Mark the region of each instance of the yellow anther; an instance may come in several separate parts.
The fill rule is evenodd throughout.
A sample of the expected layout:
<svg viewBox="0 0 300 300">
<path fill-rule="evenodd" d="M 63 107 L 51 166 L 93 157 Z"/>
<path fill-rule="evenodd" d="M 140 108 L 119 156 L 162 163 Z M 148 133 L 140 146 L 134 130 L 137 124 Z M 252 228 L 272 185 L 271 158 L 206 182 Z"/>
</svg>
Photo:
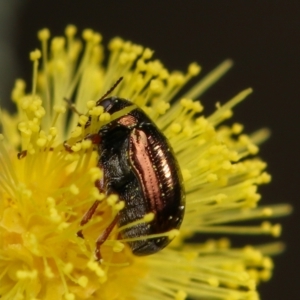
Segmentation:
<svg viewBox="0 0 300 300">
<path fill-rule="evenodd" d="M 101 179 L 103 176 L 103 172 L 100 168 L 94 167 L 90 169 L 89 172 L 92 182 L 96 182 L 94 181 Z"/>
<path fill-rule="evenodd" d="M 196 119 L 196 124 L 202 128 L 204 128 L 208 125 L 208 121 L 203 117 L 200 117 Z"/>
<path fill-rule="evenodd" d="M 226 110 L 222 115 L 222 116 L 224 119 L 228 119 L 232 117 L 233 113 L 232 110 Z"/>
<path fill-rule="evenodd" d="M 111 117 L 109 113 L 102 113 L 99 118 L 100 121 L 103 122 L 108 122 L 109 121 Z"/>
<path fill-rule="evenodd" d="M 68 161 L 78 161 L 80 157 L 79 154 L 75 153 L 67 153 L 69 154 L 65 155 L 65 160 Z"/>
<path fill-rule="evenodd" d="M 264 281 L 268 281 L 271 277 L 272 276 L 272 272 L 269 271 L 271 270 L 264 269 L 266 270 L 262 270 L 260 273 L 260 279 Z"/>
<path fill-rule="evenodd" d="M 151 58 L 154 52 L 154 51 L 149 48 L 145 48 L 143 53 L 142 58 L 146 60 Z"/>
<path fill-rule="evenodd" d="M 211 183 L 217 181 L 218 177 L 216 174 L 210 173 L 212 174 L 210 174 L 206 177 L 207 181 Z"/>
<path fill-rule="evenodd" d="M 231 162 L 229 161 L 224 161 L 222 164 L 222 168 L 225 170 L 230 170 L 232 165 L 231 166 Z"/>
<path fill-rule="evenodd" d="M 124 52 L 122 52 L 119 57 L 119 61 L 120 65 L 124 65 L 128 63 L 130 60 L 130 55 L 128 53 Z"/>
<path fill-rule="evenodd" d="M 46 113 L 45 109 L 42 107 L 38 108 L 34 113 L 34 114 L 37 118 L 41 119 Z"/>
<path fill-rule="evenodd" d="M 260 184 L 265 184 L 270 182 L 271 180 L 271 175 L 265 172 L 263 173 L 257 178 L 256 182 Z"/>
<path fill-rule="evenodd" d="M 102 114 L 109 114 L 107 113 L 103 113 L 104 109 L 102 106 L 94 106 L 89 112 L 90 115 L 93 116 L 100 116 Z"/>
<path fill-rule="evenodd" d="M 51 197 L 48 197 L 46 200 L 48 205 L 51 207 L 55 206 L 55 199 Z"/>
<path fill-rule="evenodd" d="M 56 113 L 63 114 L 66 112 L 66 108 L 62 105 L 54 105 L 53 109 Z"/>
<path fill-rule="evenodd" d="M 239 157 L 238 152 L 234 151 L 230 151 L 232 152 L 229 152 L 228 157 L 230 160 L 231 161 L 235 162 L 239 160 Z"/>
<path fill-rule="evenodd" d="M 65 300 L 75 300 L 75 295 L 72 293 L 66 293 L 64 296 Z"/>
<path fill-rule="evenodd" d="M 54 274 L 52 270 L 49 266 L 46 266 L 44 272 L 45 277 L 51 279 L 49 278 L 54 278 Z"/>
<path fill-rule="evenodd" d="M 37 49 L 31 52 L 30 53 L 30 59 L 31 61 L 35 61 L 39 59 L 40 59 L 41 55 L 41 51 Z"/>
<path fill-rule="evenodd" d="M 233 134 L 240 134 L 243 130 L 243 125 L 239 124 L 240 123 L 237 123 L 233 124 L 233 125 L 231 129 Z"/>
<path fill-rule="evenodd" d="M 191 137 L 193 133 L 193 127 L 188 125 L 184 127 L 182 131 L 183 134 L 187 137 Z"/>
<path fill-rule="evenodd" d="M 63 222 L 59 224 L 58 229 L 58 230 L 62 231 L 69 227 L 70 225 L 70 223 L 64 222 Z"/>
<path fill-rule="evenodd" d="M 219 280 L 217 278 L 211 277 L 210 276 L 207 281 L 210 286 L 217 287 L 219 286 Z"/>
<path fill-rule="evenodd" d="M 50 32 L 48 28 L 45 28 L 39 31 L 38 32 L 38 39 L 42 41 L 48 40 L 50 37 Z"/>
<path fill-rule="evenodd" d="M 282 228 L 280 224 L 274 224 L 276 225 L 272 226 L 271 231 L 272 236 L 277 237 L 279 237 L 281 234 Z"/>
<path fill-rule="evenodd" d="M 107 199 L 107 201 L 108 205 L 113 206 L 118 200 L 119 199 L 117 195 L 110 195 Z"/>
<path fill-rule="evenodd" d="M 194 103 L 193 101 L 193 105 L 192 108 L 194 112 L 198 113 L 202 111 L 203 111 L 203 107 L 199 101 L 195 101 Z"/>
<path fill-rule="evenodd" d="M 102 38 L 101 34 L 99 33 L 94 33 L 92 40 L 94 44 L 99 44 L 101 42 Z"/>
<path fill-rule="evenodd" d="M 259 149 L 258 146 L 257 146 L 253 144 L 249 144 L 247 147 L 250 154 L 254 155 L 258 153 Z"/>
<path fill-rule="evenodd" d="M 65 45 L 65 39 L 62 37 L 56 37 L 52 39 L 51 45 L 51 49 L 54 53 L 55 52 L 59 51 L 63 49 Z"/>
<path fill-rule="evenodd" d="M 86 105 L 88 106 L 86 107 L 90 110 L 93 109 L 96 105 L 96 101 L 95 101 L 89 100 L 91 101 L 88 101 Z"/>
<path fill-rule="evenodd" d="M 81 143 L 77 143 L 71 147 L 72 151 L 77 152 L 81 150 L 82 146 L 82 144 Z"/>
<path fill-rule="evenodd" d="M 198 75 L 201 69 L 201 68 L 198 64 L 194 62 L 195 63 L 191 63 L 188 68 L 188 71 L 189 75 L 194 76 Z"/>
<path fill-rule="evenodd" d="M 82 149 L 86 150 L 87 149 L 91 148 L 92 144 L 92 141 L 88 139 L 87 140 L 83 140 L 81 143 L 82 145 Z"/>
<path fill-rule="evenodd" d="M 57 136 L 58 129 L 56 128 L 58 127 L 50 127 L 49 132 L 49 134 L 53 137 Z"/>
<path fill-rule="evenodd" d="M 90 190 L 90 194 L 93 199 L 101 201 L 106 197 L 105 194 L 99 192 L 99 189 L 95 187 L 94 187 Z"/>
<path fill-rule="evenodd" d="M 171 131 L 174 133 L 179 133 L 182 129 L 182 127 L 180 123 L 172 123 L 170 127 Z"/>
<path fill-rule="evenodd" d="M 137 55 L 141 55 L 143 51 L 143 47 L 139 45 L 133 45 L 132 48 L 132 52 L 133 52 Z"/>
<path fill-rule="evenodd" d="M 80 191 L 78 187 L 74 184 L 72 184 L 69 189 L 72 194 L 74 195 L 78 195 Z"/>
<path fill-rule="evenodd" d="M 88 281 L 89 281 L 87 276 L 80 276 L 77 281 L 77 282 L 80 286 L 85 288 L 86 286 L 87 288 Z"/>
<path fill-rule="evenodd" d="M 136 66 L 137 64 L 137 69 L 142 72 L 146 70 L 147 66 L 143 59 L 140 59 L 138 60 Z"/>
<path fill-rule="evenodd" d="M 256 288 L 256 281 L 255 280 L 251 280 L 251 278 L 248 282 L 247 287 L 248 285 L 249 290 L 254 291 Z"/>
<path fill-rule="evenodd" d="M 262 212 L 264 216 L 269 217 L 273 215 L 273 211 L 272 208 L 264 208 Z"/>
<path fill-rule="evenodd" d="M 91 270 L 92 271 L 94 271 L 99 267 L 97 262 L 95 261 L 89 261 L 87 264 L 87 268 Z"/>
<path fill-rule="evenodd" d="M 123 48 L 124 52 L 130 52 L 132 47 L 132 43 L 129 41 L 125 41 L 123 44 Z"/>
<path fill-rule="evenodd" d="M 71 263 L 69 262 L 65 264 L 63 269 L 64 273 L 70 274 L 74 268 L 74 265 Z"/>
<path fill-rule="evenodd" d="M 162 68 L 162 66 L 160 62 L 158 61 L 152 61 L 147 64 L 147 71 L 153 76 L 157 76 L 160 72 Z"/>
<path fill-rule="evenodd" d="M 245 296 L 246 296 L 245 300 L 259 300 L 260 298 L 257 292 L 253 291 L 249 291 Z M 258 281 L 257 279 L 256 282 Z M 232 299 L 235 300 L 237 299 Z"/>
<path fill-rule="evenodd" d="M 74 138 L 75 138 L 79 137 L 82 133 L 82 127 L 77 126 L 71 133 L 71 137 Z"/>
<path fill-rule="evenodd" d="M 88 116 L 84 115 L 80 115 L 78 121 L 79 124 L 83 126 L 87 123 L 88 119 L 89 119 Z"/>
<path fill-rule="evenodd" d="M 60 59 L 57 59 L 55 62 L 55 64 L 53 64 L 54 71 L 58 72 L 58 73 L 62 74 L 66 71 L 67 67 L 67 66 L 66 62 Z"/>
<path fill-rule="evenodd" d="M 115 241 L 113 247 L 113 251 L 117 253 L 121 252 L 124 248 L 125 247 L 124 244 L 118 241 Z"/>
<path fill-rule="evenodd" d="M 269 257 L 264 257 L 262 262 L 262 266 L 266 269 L 270 269 L 269 270 L 274 268 L 274 264 L 271 258 Z"/>
<path fill-rule="evenodd" d="M 189 109 L 193 108 L 193 100 L 185 98 L 181 99 L 180 102 L 181 106 L 183 106 L 185 108 Z"/>
<path fill-rule="evenodd" d="M 169 77 L 169 73 L 166 69 L 162 69 L 159 74 L 158 77 L 163 80 L 165 80 Z"/>
<path fill-rule="evenodd" d="M 83 30 L 82 36 L 84 40 L 88 42 L 89 41 L 91 41 L 94 35 L 94 34 L 93 30 L 89 29 L 84 29 L 86 30 Z"/>
<path fill-rule="evenodd" d="M 239 142 L 243 145 L 247 146 L 250 142 L 250 140 L 248 136 L 244 134 L 243 134 L 239 136 Z"/>
<path fill-rule="evenodd" d="M 150 85 L 150 90 L 154 93 L 161 93 L 163 90 L 164 86 L 161 80 L 156 79 L 152 79 L 154 80 L 151 80 Z"/>
<path fill-rule="evenodd" d="M 47 142 L 47 139 L 43 138 L 38 138 L 36 142 L 37 146 L 41 148 L 45 146 Z"/>
<path fill-rule="evenodd" d="M 119 202 L 115 204 L 113 208 L 115 209 L 113 210 L 120 211 L 125 207 L 125 202 L 123 201 L 119 201 Z"/>
<path fill-rule="evenodd" d="M 70 24 L 70 25 L 67 26 L 65 30 L 65 33 L 67 37 L 72 37 L 76 34 L 77 30 L 76 26 Z"/>
<path fill-rule="evenodd" d="M 162 101 L 159 101 L 155 106 L 155 108 L 158 114 L 162 115 L 166 113 L 166 111 L 170 108 L 170 104 L 166 102 Z"/>
<path fill-rule="evenodd" d="M 117 37 L 113 39 L 112 39 L 109 44 L 109 48 L 111 51 L 118 50 L 121 48 L 122 48 L 124 42 L 121 38 Z"/>
<path fill-rule="evenodd" d="M 173 239 L 179 235 L 179 233 L 180 235 L 179 230 L 175 229 L 173 229 L 169 231 L 168 234 L 169 239 Z"/>
<path fill-rule="evenodd" d="M 174 300 L 185 300 L 187 297 L 187 293 L 185 291 L 181 290 L 179 290 L 176 294 Z"/>
<path fill-rule="evenodd" d="M 99 277 L 104 277 L 106 275 L 104 270 L 98 266 L 95 271 L 95 274 Z"/>
<path fill-rule="evenodd" d="M 179 72 L 175 72 L 171 74 L 168 79 L 171 84 L 176 86 L 177 85 L 182 85 L 184 82 L 185 78 L 183 74 Z"/>
<path fill-rule="evenodd" d="M 231 244 L 229 239 L 227 238 L 220 238 L 222 239 L 218 240 L 218 248 L 221 249 L 229 249 Z"/>
</svg>

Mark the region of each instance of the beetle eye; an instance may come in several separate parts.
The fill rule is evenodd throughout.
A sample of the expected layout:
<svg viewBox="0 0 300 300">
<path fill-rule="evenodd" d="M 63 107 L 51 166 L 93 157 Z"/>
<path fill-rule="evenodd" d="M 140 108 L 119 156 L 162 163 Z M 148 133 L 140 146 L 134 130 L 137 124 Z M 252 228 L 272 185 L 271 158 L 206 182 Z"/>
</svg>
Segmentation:
<svg viewBox="0 0 300 300">
<path fill-rule="evenodd" d="M 113 106 L 115 102 L 114 98 L 105 98 L 107 99 L 103 99 L 99 104 L 100 105 L 103 107 L 105 112 L 109 112 L 110 110 Z"/>
</svg>

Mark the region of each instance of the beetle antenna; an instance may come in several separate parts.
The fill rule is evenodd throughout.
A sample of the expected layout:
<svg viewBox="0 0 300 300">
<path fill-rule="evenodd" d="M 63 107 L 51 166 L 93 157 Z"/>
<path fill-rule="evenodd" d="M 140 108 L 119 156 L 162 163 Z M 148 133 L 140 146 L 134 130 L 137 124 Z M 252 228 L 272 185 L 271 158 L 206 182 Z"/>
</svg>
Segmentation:
<svg viewBox="0 0 300 300">
<path fill-rule="evenodd" d="M 97 101 L 97 104 L 110 94 L 119 84 L 123 79 L 123 77 L 120 77 L 112 87 Z"/>
<path fill-rule="evenodd" d="M 75 105 L 68 99 L 64 97 L 63 99 L 66 103 L 67 101 L 67 104 L 70 110 L 71 110 L 75 113 L 80 116 L 83 114 L 81 113 L 77 110 Z"/>
</svg>

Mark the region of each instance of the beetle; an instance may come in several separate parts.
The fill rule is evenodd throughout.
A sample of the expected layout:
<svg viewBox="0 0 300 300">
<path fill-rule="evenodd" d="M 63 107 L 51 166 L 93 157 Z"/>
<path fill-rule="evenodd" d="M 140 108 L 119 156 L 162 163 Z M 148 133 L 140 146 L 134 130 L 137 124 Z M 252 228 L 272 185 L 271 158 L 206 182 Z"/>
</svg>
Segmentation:
<svg viewBox="0 0 300 300">
<path fill-rule="evenodd" d="M 101 233 L 96 242 L 95 256 L 98 262 L 101 258 L 100 247 L 104 243 L 115 226 L 121 227 L 143 218 L 147 214 L 152 212 L 155 218 L 150 222 L 141 223 L 121 229 L 120 234 L 122 238 L 133 240 L 128 242 L 133 254 L 139 256 L 153 254 L 167 246 L 171 241 L 168 236 L 150 237 L 154 234 L 165 233 L 173 229 L 178 229 L 182 223 L 185 207 L 185 195 L 182 178 L 179 166 L 173 151 L 167 139 L 150 118 L 144 112 L 141 108 L 135 107 L 129 112 L 101 127 L 97 133 L 86 137 L 96 145 L 99 156 L 97 165 L 103 172 L 103 178 L 95 182 L 95 186 L 103 193 L 107 195 L 115 194 L 125 202 L 125 206 L 116 216 L 108 227 Z M 121 111 L 125 108 L 134 105 L 128 100 L 117 97 L 106 97 L 107 93 L 95 105 L 103 107 L 104 111 L 111 114 Z M 80 226 L 86 224 L 92 217 L 101 201 L 96 200 L 83 217 Z M 83 238 L 82 231 L 78 231 L 78 236 Z M 135 240 L 133 239 L 138 237 L 145 237 L 145 239 Z"/>
</svg>

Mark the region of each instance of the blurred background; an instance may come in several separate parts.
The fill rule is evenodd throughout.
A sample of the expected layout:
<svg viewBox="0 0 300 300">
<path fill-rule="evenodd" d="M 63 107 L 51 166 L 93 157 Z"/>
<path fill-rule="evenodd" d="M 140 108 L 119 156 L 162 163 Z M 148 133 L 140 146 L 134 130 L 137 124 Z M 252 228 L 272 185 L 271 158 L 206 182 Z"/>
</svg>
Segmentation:
<svg viewBox="0 0 300 300">
<path fill-rule="evenodd" d="M 285 202 L 292 203 L 295 209 L 291 216 L 280 220 L 283 225 L 283 233 L 281 239 L 286 242 L 287 248 L 285 254 L 275 258 L 275 268 L 273 280 L 261 285 L 262 299 L 300 299 L 299 285 L 300 271 L 299 246 L 300 218 L 299 209 L 300 165 L 299 161 L 300 107 L 299 77 L 300 63 L 300 1 L 292 1 L 202 1 L 147 1 L 133 0 L 121 1 L 79 0 L 49 1 L 27 0 L 0 1 L 0 96 L 1 106 L 7 106 L 15 78 L 21 77 L 30 82 L 31 74 L 31 64 L 28 59 L 28 52 L 40 46 L 35 34 L 40 28 L 48 27 L 53 35 L 62 35 L 66 25 L 71 23 L 77 25 L 80 30 L 89 27 L 102 33 L 105 43 L 117 35 L 155 50 L 155 57 L 161 60 L 169 70 L 177 69 L 185 71 L 190 62 L 197 61 L 203 68 L 202 74 L 205 74 L 226 58 L 232 58 L 235 62 L 234 68 L 215 86 L 203 95 L 202 101 L 206 108 L 205 113 L 209 115 L 217 101 L 224 102 L 243 89 L 252 86 L 255 92 L 245 101 L 235 109 L 235 120 L 244 124 L 246 132 L 251 132 L 263 127 L 269 127 L 273 137 L 262 146 L 260 156 L 269 163 L 268 171 L 272 174 L 272 183 L 259 189 L 263 196 L 263 202 L 268 204 Z M 273 241 L 272 237 L 264 237 L 264 241 Z M 252 243 L 252 238 L 247 236 L 247 243 Z"/>
</svg>

